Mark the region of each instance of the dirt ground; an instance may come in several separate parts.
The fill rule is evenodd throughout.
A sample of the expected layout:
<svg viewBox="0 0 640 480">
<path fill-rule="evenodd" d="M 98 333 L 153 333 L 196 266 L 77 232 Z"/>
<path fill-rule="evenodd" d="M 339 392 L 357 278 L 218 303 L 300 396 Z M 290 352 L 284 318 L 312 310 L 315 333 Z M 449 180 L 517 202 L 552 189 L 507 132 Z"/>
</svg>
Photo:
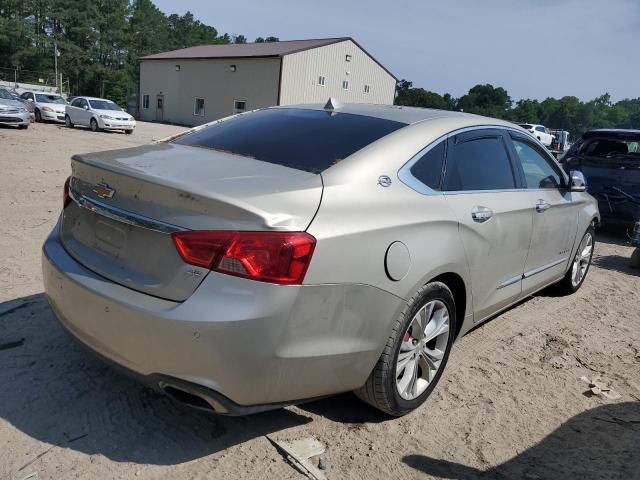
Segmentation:
<svg viewBox="0 0 640 480">
<path fill-rule="evenodd" d="M 179 131 L 179 127 L 141 123 L 132 136 L 37 124 L 26 131 L 0 128 L 0 479 L 23 479 L 36 472 L 40 479 L 108 479 L 112 478 L 169 479 L 293 479 L 302 478 L 267 439 L 292 440 L 313 436 L 327 445 L 325 475 L 330 479 L 388 478 L 525 479 L 640 479 L 640 272 L 627 268 L 631 250 L 622 238 L 599 233 L 593 264 L 582 290 L 571 297 L 557 297 L 545 291 L 476 329 L 456 343 L 442 381 L 425 406 L 401 419 L 387 419 L 349 394 L 245 418 L 219 417 L 188 409 L 152 392 L 110 370 L 78 346 L 55 321 L 41 290 L 40 247 L 60 213 L 63 182 L 69 173 L 70 154 L 110 149 L 145 143 Z M 580 377 L 600 377 L 622 396 L 615 401 L 585 394 L 589 386 Z"/>
</svg>

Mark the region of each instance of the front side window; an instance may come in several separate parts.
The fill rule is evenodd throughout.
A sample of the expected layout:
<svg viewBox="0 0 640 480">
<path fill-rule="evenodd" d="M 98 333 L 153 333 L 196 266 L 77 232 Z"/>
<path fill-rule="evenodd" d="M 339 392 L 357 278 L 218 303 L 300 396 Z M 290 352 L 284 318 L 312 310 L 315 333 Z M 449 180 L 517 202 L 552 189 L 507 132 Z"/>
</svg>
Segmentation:
<svg viewBox="0 0 640 480">
<path fill-rule="evenodd" d="M 405 126 L 405 123 L 361 115 L 295 108 L 270 108 L 234 117 L 211 125 L 200 130 L 188 133 L 173 141 L 177 144 L 208 148 L 257 160 L 315 173 L 321 172 L 375 141 Z"/>
<path fill-rule="evenodd" d="M 33 100 L 34 98 L 33 94 L 30 92 L 26 92 L 21 95 L 21 98 L 29 100 Z"/>
<path fill-rule="evenodd" d="M 75 107 L 81 108 L 82 98 L 77 98 L 73 100 L 71 104 L 74 108 Z"/>
<path fill-rule="evenodd" d="M 546 131 L 545 127 L 539 126 L 534 129 L 539 132 L 547 133 L 546 132 Z"/>
<path fill-rule="evenodd" d="M 204 116 L 205 114 L 205 102 L 203 98 L 195 98 L 194 105 L 194 115 L 199 116 Z"/>
<path fill-rule="evenodd" d="M 524 173 L 526 185 L 528 189 L 557 189 L 561 187 L 562 183 L 561 177 L 558 171 L 549 162 L 546 158 L 527 142 L 514 139 L 513 144 L 517 154 L 517 158 L 521 165 Z"/>
<path fill-rule="evenodd" d="M 497 135 L 464 140 L 452 146 L 452 152 L 447 154 L 446 172 L 444 190 L 452 191 L 506 190 L 515 188 L 515 181 L 511 163 L 508 156 L 502 136 Z"/>
<path fill-rule="evenodd" d="M 143 109 L 149 109 L 149 96 L 150 95 L 147 94 L 143 95 Z"/>
<path fill-rule="evenodd" d="M 433 190 L 439 190 L 444 160 L 446 141 L 441 141 L 440 143 L 426 152 L 422 156 L 410 169 L 411 174 L 418 180 Z"/>
</svg>

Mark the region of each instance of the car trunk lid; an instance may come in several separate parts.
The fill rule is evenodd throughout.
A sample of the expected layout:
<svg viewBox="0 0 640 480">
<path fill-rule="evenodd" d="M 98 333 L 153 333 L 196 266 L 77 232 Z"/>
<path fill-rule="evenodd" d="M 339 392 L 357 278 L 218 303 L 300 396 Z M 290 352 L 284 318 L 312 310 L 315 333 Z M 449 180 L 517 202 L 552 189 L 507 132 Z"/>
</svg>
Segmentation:
<svg viewBox="0 0 640 480">
<path fill-rule="evenodd" d="M 87 268 L 113 281 L 142 292 L 176 301 L 182 301 L 189 297 L 208 273 L 206 269 L 186 264 L 178 254 L 171 237 L 172 232 L 186 230 L 302 231 L 307 228 L 319 206 L 322 190 L 322 183 L 319 175 L 223 152 L 165 143 L 156 145 L 74 156 L 72 162 L 71 196 L 75 200 L 63 210 L 62 241 L 69 253 Z"/>
</svg>

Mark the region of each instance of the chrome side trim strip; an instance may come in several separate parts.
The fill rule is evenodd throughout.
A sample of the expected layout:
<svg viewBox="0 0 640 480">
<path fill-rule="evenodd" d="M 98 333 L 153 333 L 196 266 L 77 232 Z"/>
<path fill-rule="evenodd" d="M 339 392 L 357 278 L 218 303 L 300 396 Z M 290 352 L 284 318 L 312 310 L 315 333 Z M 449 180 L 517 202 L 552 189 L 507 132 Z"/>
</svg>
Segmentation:
<svg viewBox="0 0 640 480">
<path fill-rule="evenodd" d="M 70 188 L 69 193 L 72 200 L 80 207 L 115 221 L 141 228 L 165 234 L 169 234 L 182 231 L 186 231 L 187 229 L 130 212 L 87 197 Z"/>
<path fill-rule="evenodd" d="M 517 275 L 506 280 L 500 284 L 497 288 L 497 289 L 501 289 L 514 284 L 520 281 L 524 277 L 521 275 Z"/>
<path fill-rule="evenodd" d="M 567 261 L 570 257 L 563 257 L 563 258 L 537 268 L 531 270 L 526 272 L 523 274 L 523 278 L 528 278 L 536 274 L 540 273 L 544 271 L 560 264 Z"/>
</svg>

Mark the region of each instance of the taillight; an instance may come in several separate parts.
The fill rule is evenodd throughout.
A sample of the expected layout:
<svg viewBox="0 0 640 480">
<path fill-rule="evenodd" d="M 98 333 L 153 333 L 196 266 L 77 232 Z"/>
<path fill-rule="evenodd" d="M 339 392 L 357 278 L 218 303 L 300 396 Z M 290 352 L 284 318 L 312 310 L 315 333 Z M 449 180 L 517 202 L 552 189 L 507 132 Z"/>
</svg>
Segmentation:
<svg viewBox="0 0 640 480">
<path fill-rule="evenodd" d="M 70 203 L 71 199 L 69 194 L 70 182 L 70 177 L 69 177 L 65 180 L 63 190 L 63 208 L 64 208 Z"/>
<path fill-rule="evenodd" d="M 311 259 L 316 241 L 314 237 L 305 232 L 254 232 L 232 231 L 188 231 L 171 234 L 179 253 L 185 262 L 219 272 L 260 281 L 282 284 L 301 284 Z"/>
</svg>

